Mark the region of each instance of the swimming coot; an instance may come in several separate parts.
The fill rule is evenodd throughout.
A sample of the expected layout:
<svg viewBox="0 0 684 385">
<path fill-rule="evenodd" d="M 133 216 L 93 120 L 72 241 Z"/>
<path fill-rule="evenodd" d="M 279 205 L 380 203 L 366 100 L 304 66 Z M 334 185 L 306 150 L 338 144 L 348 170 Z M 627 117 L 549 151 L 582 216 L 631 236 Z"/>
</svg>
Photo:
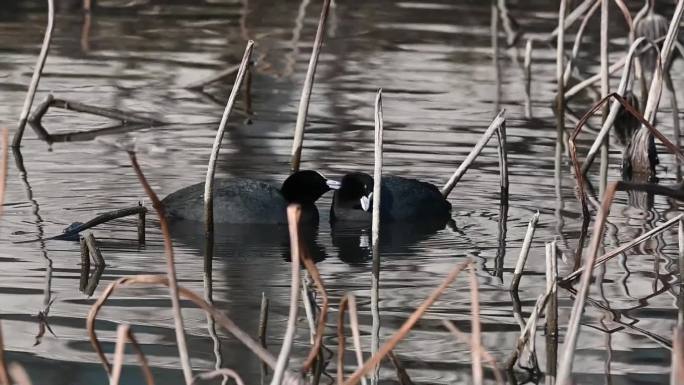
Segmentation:
<svg viewBox="0 0 684 385">
<path fill-rule="evenodd" d="M 318 172 L 309 170 L 295 172 L 287 178 L 280 189 L 264 182 L 244 178 L 216 179 L 214 186 L 214 223 L 218 224 L 222 223 L 279 224 L 287 224 L 286 209 L 289 203 L 299 203 L 302 207 L 302 222 L 318 222 L 318 213 L 314 202 L 327 191 L 339 187 L 339 182 L 327 179 Z M 179 220 L 204 221 L 204 183 L 199 183 L 184 188 L 170 194 L 162 200 L 167 216 L 171 219 Z"/>
<path fill-rule="evenodd" d="M 412 179 L 395 176 L 383 176 L 381 187 L 381 202 L 380 213 L 382 221 L 393 222 L 448 221 L 451 216 L 451 205 L 442 195 L 437 187 L 431 184 Z M 331 212 L 331 221 L 347 221 L 372 222 L 372 202 L 373 178 L 366 173 L 356 172 L 347 174 L 342 178 L 339 190 L 335 191 Z"/>
</svg>

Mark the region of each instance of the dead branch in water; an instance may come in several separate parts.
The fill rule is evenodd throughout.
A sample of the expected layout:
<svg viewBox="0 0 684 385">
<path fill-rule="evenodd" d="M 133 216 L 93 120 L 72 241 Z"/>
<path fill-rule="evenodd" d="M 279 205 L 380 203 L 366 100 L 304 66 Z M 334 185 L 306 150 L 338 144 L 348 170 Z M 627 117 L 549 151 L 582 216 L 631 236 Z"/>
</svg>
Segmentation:
<svg viewBox="0 0 684 385">
<path fill-rule="evenodd" d="M 324 0 L 316 34 L 312 51 L 300 99 L 298 112 L 294 135 L 291 159 L 291 170 L 293 173 L 299 170 L 301 161 L 301 156 L 306 122 L 311 94 L 313 86 L 315 73 L 326 27 L 326 23 L 331 0 Z"/>
<path fill-rule="evenodd" d="M 138 178 L 146 193 L 153 204 L 160 222 L 160 228 L 163 235 L 165 253 L 167 265 L 167 274 L 174 318 L 174 324 L 178 348 L 185 381 L 187 385 L 191 384 L 193 376 L 187 346 L 178 291 L 178 286 L 176 276 L 175 261 L 168 223 L 163 205 L 145 177 L 138 163 L 134 152 L 128 152 L 131 163 Z M 106 360 L 102 361 L 108 373 L 111 369 Z"/>
<path fill-rule="evenodd" d="M 23 106 L 19 120 L 17 130 L 13 139 L 12 147 L 20 147 L 26 125 L 40 79 L 49 50 L 54 27 L 54 19 L 55 13 L 54 0 L 47 0 L 48 8 L 48 19 L 43 41 L 40 52 Z"/>
<path fill-rule="evenodd" d="M 66 240 L 74 238 L 81 232 L 101 224 L 117 219 L 129 216 L 136 215 L 138 216 L 138 237 L 139 243 L 144 244 L 144 219 L 147 209 L 139 204 L 139 205 L 124 209 L 116 210 L 104 213 L 84 223 L 68 229 L 62 234 L 48 238 L 49 239 L 62 240 Z"/>
<path fill-rule="evenodd" d="M 395 348 L 398 343 L 407 335 L 427 310 L 441 295 L 448 286 L 453 282 L 460 272 L 472 263 L 468 261 L 459 264 L 450 272 L 444 280 L 423 302 L 411 315 L 404 323 L 380 349 L 378 352 L 365 362 L 363 366 L 355 371 L 348 380 L 344 382 L 344 385 L 354 385 L 358 383 L 361 377 L 377 366 L 387 353 Z"/>
</svg>

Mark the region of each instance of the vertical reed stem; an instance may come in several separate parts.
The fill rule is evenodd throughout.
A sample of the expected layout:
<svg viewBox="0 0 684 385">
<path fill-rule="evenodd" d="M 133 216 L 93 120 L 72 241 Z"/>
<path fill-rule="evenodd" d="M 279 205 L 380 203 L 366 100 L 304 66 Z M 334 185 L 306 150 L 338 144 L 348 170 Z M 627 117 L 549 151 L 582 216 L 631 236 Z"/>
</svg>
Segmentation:
<svg viewBox="0 0 684 385">
<path fill-rule="evenodd" d="M 533 40 L 527 39 L 525 47 L 524 65 L 525 85 L 525 116 L 528 120 L 532 118 L 531 93 L 532 71 L 531 73 L 532 58 Z"/>
<path fill-rule="evenodd" d="M 146 211 L 144 210 L 140 210 L 138 216 L 137 228 L 139 245 L 144 245 L 146 241 L 146 226 L 145 222 L 146 218 Z M 142 202 L 138 202 L 139 206 L 142 207 Z"/>
<path fill-rule="evenodd" d="M 601 78 L 601 99 L 605 98 L 610 93 L 609 63 L 608 50 L 609 38 L 608 34 L 609 12 L 609 0 L 601 0 L 601 23 L 600 27 L 601 31 L 600 42 Z M 607 137 L 603 142 L 601 148 L 600 180 L 599 189 L 599 195 L 602 196 L 605 191 L 607 180 L 608 164 L 609 160 L 608 145 Z M 605 122 L 607 120 L 609 112 L 609 106 L 607 102 L 602 109 L 602 121 Z"/>
<path fill-rule="evenodd" d="M 471 355 L 472 365 L 473 385 L 483 385 L 482 355 L 481 336 L 479 295 L 478 284 L 473 263 L 469 267 L 470 284 L 471 318 Z"/>
<path fill-rule="evenodd" d="M 379 306 L 379 279 L 380 263 L 379 240 L 381 209 L 381 189 L 383 157 L 383 120 L 382 97 L 382 88 L 377 93 L 375 101 L 375 111 L 374 115 L 375 125 L 374 168 L 374 179 L 372 209 L 372 246 L 373 268 L 371 294 L 372 328 L 372 343 L 371 350 L 373 356 L 379 351 L 379 333 L 380 329 Z M 374 368 L 371 377 L 371 384 L 376 385 L 379 380 L 379 363 Z"/>
<path fill-rule="evenodd" d="M 556 285 L 558 273 L 557 266 L 557 245 L 555 241 L 546 244 L 546 292 L 550 293 L 546 309 L 546 347 L 547 356 L 546 360 L 547 364 L 546 373 L 546 385 L 555 385 L 557 361 L 558 335 L 558 313 L 557 290 Z"/>
<path fill-rule="evenodd" d="M 268 323 L 269 301 L 264 292 L 262 292 L 260 310 L 259 325 L 258 338 L 260 343 L 263 348 L 267 348 L 267 327 Z M 264 379 L 267 374 L 268 366 L 264 361 L 261 364 L 262 384 Z"/>
<path fill-rule="evenodd" d="M 536 212 L 529 221 L 527 230 L 516 265 L 510 288 L 511 291 L 516 292 L 518 291 L 518 287 L 522 276 L 524 267 L 528 256 L 530 247 L 539 218 L 539 212 Z"/>
<path fill-rule="evenodd" d="M 291 169 L 293 173 L 299 170 L 301 161 L 301 155 L 305 128 L 311 94 L 313 86 L 315 73 L 322 44 L 325 31 L 326 23 L 330 6 L 330 0 L 324 0 L 314 43 L 300 99 L 292 150 Z"/>
</svg>

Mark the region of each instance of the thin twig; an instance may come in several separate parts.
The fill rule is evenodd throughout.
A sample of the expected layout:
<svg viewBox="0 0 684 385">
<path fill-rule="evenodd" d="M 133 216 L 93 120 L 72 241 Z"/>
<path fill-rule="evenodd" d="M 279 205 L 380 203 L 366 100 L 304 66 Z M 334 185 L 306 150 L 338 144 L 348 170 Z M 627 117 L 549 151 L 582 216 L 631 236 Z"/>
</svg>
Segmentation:
<svg viewBox="0 0 684 385">
<path fill-rule="evenodd" d="M 139 361 L 141 365 L 141 369 L 145 378 L 146 385 L 153 385 L 155 384 L 153 375 L 150 368 L 149 363 L 142 349 L 131 329 L 129 327 L 127 335 L 128 340 L 136 353 Z"/>
<path fill-rule="evenodd" d="M 29 114 L 46 60 L 49 51 L 52 35 L 54 28 L 54 19 L 55 13 L 54 4 L 54 0 L 47 0 L 48 8 L 48 20 L 40 53 L 37 61 L 23 106 L 19 120 L 17 130 L 13 139 L 12 147 L 20 147 Z"/>
<path fill-rule="evenodd" d="M 314 341 L 307 358 L 302 368 L 302 373 L 309 372 L 321 349 L 323 336 L 329 307 L 329 300 L 326 289 L 319 272 L 305 245 L 301 243 L 300 247 L 301 255 L 300 254 L 301 260 L 314 282 L 317 289 L 321 297 L 321 310 L 318 316 L 318 323 L 316 327 Z M 306 297 L 304 300 L 307 301 Z"/>
<path fill-rule="evenodd" d="M 339 307 L 337 330 L 338 342 L 337 385 L 342 385 L 344 382 L 344 353 L 345 347 L 344 318 L 345 312 L 348 308 L 349 312 L 350 326 L 352 331 L 352 335 L 356 356 L 358 369 L 362 368 L 363 364 L 363 357 L 361 349 L 359 327 L 355 295 L 348 293 L 341 299 Z M 361 380 L 362 385 L 367 385 L 366 377 L 362 375 Z"/>
<path fill-rule="evenodd" d="M 392 350 L 387 355 L 390 360 L 395 368 L 397 375 L 398 380 L 400 385 L 414 385 L 414 384 L 401 362 Z"/>
<path fill-rule="evenodd" d="M 509 291 L 517 292 L 527 258 L 528 258 L 529 250 L 533 239 L 537 224 L 539 219 L 540 213 L 537 211 L 532 217 L 529 222 L 528 226 L 521 250 L 517 261 Z"/>
<path fill-rule="evenodd" d="M 531 93 L 532 71 L 532 60 L 533 40 L 531 39 L 527 39 L 525 47 L 524 65 L 525 83 L 525 116 L 528 120 L 532 118 L 532 108 L 531 101 L 532 97 Z"/>
<path fill-rule="evenodd" d="M 261 345 L 264 349 L 267 348 L 267 330 L 268 320 L 269 304 L 269 300 L 262 291 L 260 310 L 258 338 Z M 265 375 L 267 368 L 266 364 L 262 363 L 261 368 L 263 375 Z"/>
<path fill-rule="evenodd" d="M 291 171 L 294 172 L 298 171 L 300 167 L 302 147 L 304 138 L 304 134 L 308 111 L 311 94 L 313 86 L 315 73 L 322 44 L 325 30 L 328 13 L 330 6 L 330 0 L 324 0 L 312 51 L 300 99 L 293 143 L 291 165 Z"/>
<path fill-rule="evenodd" d="M 361 368 L 356 370 L 343 385 L 354 385 L 358 383 L 362 376 L 370 371 L 377 366 L 387 353 L 395 348 L 398 343 L 407 335 L 427 310 L 441 295 L 444 291 L 455 279 L 462 270 L 468 266 L 471 262 L 467 261 L 457 265 L 447 276 L 444 280 L 423 302 L 411 315 L 404 323 L 380 349 L 377 354 L 368 359 Z"/>
<path fill-rule="evenodd" d="M 505 118 L 504 116 L 505 110 L 501 110 L 491 123 L 481 138 L 471 151 L 466 158 L 442 189 L 441 192 L 445 199 L 450 193 L 472 164 L 492 136 L 499 128 L 499 126 L 505 123 Z"/>
<path fill-rule="evenodd" d="M 5 196 L 6 182 L 8 170 L 8 166 L 9 140 L 9 131 L 6 127 L 1 130 L 0 136 L 2 139 L 2 149 L 0 155 L 0 215 L 2 215 L 4 204 Z"/>
<path fill-rule="evenodd" d="M 179 297 L 173 248 L 170 235 L 168 222 L 165 213 L 164 207 L 156 194 L 147 181 L 138 163 L 134 152 L 129 152 L 128 154 L 135 172 L 140 182 L 149 198 L 152 202 L 157 214 L 160 224 L 160 228 L 163 235 L 165 253 L 167 265 L 167 274 L 169 285 L 169 289 L 174 317 L 174 325 L 181 364 L 183 371 L 185 381 L 187 385 L 191 384 L 193 376 L 187 346 Z M 109 372 L 109 366 L 105 363 L 105 367 Z"/>
<path fill-rule="evenodd" d="M 186 84 L 183 88 L 188 89 L 196 89 L 200 90 L 204 88 L 208 85 L 224 79 L 234 74 L 239 71 L 241 65 L 234 65 L 227 68 L 209 76 L 205 78 Z"/>
<path fill-rule="evenodd" d="M 116 210 L 104 213 L 84 223 L 69 229 L 61 234 L 49 238 L 47 239 L 64 240 L 73 238 L 81 232 L 85 230 L 110 221 L 116 219 L 134 215 L 140 216 L 147 212 L 147 209 L 143 206 L 138 205 L 130 208 Z"/>
<path fill-rule="evenodd" d="M 300 273 L 300 261 L 301 245 L 299 227 L 301 215 L 301 207 L 298 205 L 289 205 L 287 209 L 288 224 L 290 237 L 291 259 L 292 272 L 291 279 L 290 304 L 287 327 L 278 359 L 275 367 L 271 385 L 279 385 L 283 382 L 283 377 L 289 363 L 290 353 L 293 344 L 296 331 L 298 308 Z"/>
</svg>

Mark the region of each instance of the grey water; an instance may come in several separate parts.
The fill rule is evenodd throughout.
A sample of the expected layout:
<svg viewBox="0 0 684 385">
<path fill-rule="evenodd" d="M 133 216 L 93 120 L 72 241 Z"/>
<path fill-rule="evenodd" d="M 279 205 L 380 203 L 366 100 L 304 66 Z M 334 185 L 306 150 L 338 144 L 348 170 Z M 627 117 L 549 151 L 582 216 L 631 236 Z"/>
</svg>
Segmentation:
<svg viewBox="0 0 684 385">
<path fill-rule="evenodd" d="M 36 384 L 105 384 L 107 376 L 89 341 L 84 318 L 105 286 L 121 277 L 166 272 L 161 233 L 153 211 L 147 217 L 147 244 L 139 247 L 134 218 L 114 221 L 93 229 L 108 264 L 92 298 L 79 291 L 80 261 L 79 242 L 46 240 L 77 220 L 84 222 L 105 211 L 149 203 L 120 143 L 134 143 L 144 174 L 160 196 L 204 180 L 209 153 L 232 82 L 232 77 L 197 92 L 183 86 L 238 63 L 248 39 L 256 40 L 251 90 L 251 116 L 241 96 L 223 143 L 217 170 L 218 177 L 244 176 L 279 184 L 288 174 L 296 112 L 322 2 L 247 0 L 144 0 L 125 2 L 102 0 L 88 20 L 67 1 L 59 1 L 53 42 L 34 105 L 51 93 L 62 99 L 136 112 L 171 123 L 163 126 L 105 131 L 117 123 L 95 116 L 51 109 L 42 123 L 53 134 L 101 129 L 105 135 L 75 135 L 70 142 L 45 143 L 28 127 L 19 156 L 10 154 L 7 194 L 0 223 L 0 317 L 8 360 L 23 364 Z M 385 173 L 417 178 L 442 186 L 463 160 L 500 108 L 506 109 L 511 192 L 507 207 L 501 207 L 497 150 L 493 139 L 450 196 L 455 225 L 441 229 L 404 228 L 388 234 L 381 249 L 380 297 L 381 341 L 389 337 L 456 264 L 471 258 L 477 263 L 484 347 L 502 364 L 513 350 L 520 332 L 508 287 L 529 219 L 538 210 L 541 215 L 519 292 L 525 319 L 545 287 L 544 244 L 557 239 L 564 258 L 558 261 L 561 276 L 572 272 L 582 219 L 568 157 L 563 160 L 561 181 L 554 180 L 555 119 L 551 106 L 555 91 L 555 51 L 552 45 L 538 43 L 534 49 L 531 118 L 526 118 L 521 49 L 507 48 L 502 28 L 497 62 L 493 60 L 490 2 L 474 0 L 446 1 L 337 0 L 331 12 L 313 90 L 302 160 L 303 167 L 315 169 L 334 179 L 349 171 L 373 170 L 373 101 L 378 87 L 384 89 Z M 587 305 L 574 366 L 577 383 L 660 384 L 668 381 L 672 332 L 677 319 L 678 272 L 676 228 L 610 261 L 595 280 L 590 295 L 596 305 Z M 269 350 L 278 353 L 288 313 L 290 273 L 286 241 L 264 229 L 246 227 L 221 230 L 212 274 L 214 303 L 256 338 L 262 292 L 271 300 L 268 333 Z M 460 277 L 445 293 L 394 351 L 415 383 L 436 384 L 471 383 L 470 352 L 444 329 L 440 320 L 449 319 L 466 332 L 470 330 L 470 297 L 467 279 Z M 322 217 L 312 245 L 333 306 L 324 344 L 335 351 L 337 306 L 346 292 L 358 298 L 364 355 L 369 357 L 371 337 L 369 233 L 364 230 L 331 228 L 328 222 L 330 195 L 317 202 Z M 129 323 L 150 361 L 158 383 L 183 384 L 167 291 L 145 287 L 117 291 L 100 313 L 97 330 L 106 352 L 113 353 L 117 323 Z M 46 7 L 42 1 L 11 1 L 0 7 L 0 125 L 15 129 L 46 24 Z M 218 365 L 236 369 L 248 383 L 260 382 L 259 362 L 233 338 L 219 331 L 220 355 L 209 333 L 204 313 L 183 301 L 190 353 L 195 371 L 209 370 Z M 678 201 L 617 193 L 604 242 L 608 251 L 680 213 Z M 184 229 L 174 240 L 179 284 L 202 294 L 205 282 L 197 229 Z M 528 36 L 543 36 L 557 26 L 556 1 L 510 1 L 510 11 Z M 598 26 L 591 25 L 578 64 L 583 75 L 598 71 Z M 626 49 L 626 30 L 614 8 L 611 25 L 611 61 L 617 61 Z M 292 367 L 302 362 L 309 348 L 309 329 L 301 308 Z M 568 290 L 559 288 L 559 322 L 562 340 L 574 298 Z M 673 157 L 661 154 L 658 171 L 662 184 L 676 180 Z M 122 383 L 142 383 L 133 352 L 128 353 Z M 658 128 L 672 136 L 668 92 L 664 92 Z M 620 147 L 611 145 L 610 181 L 620 178 Z M 540 319 L 537 345 L 540 369 L 545 369 L 544 322 Z M 394 370 L 388 361 L 381 368 L 381 383 L 397 383 Z M 590 96 L 583 96 L 572 105 L 579 116 L 592 105 Z M 673 84 L 682 84 L 682 63 L 674 62 Z M 581 136 L 580 151 L 586 152 L 592 136 Z M 347 373 L 356 368 L 352 355 L 346 356 Z M 335 374 L 335 360 L 325 370 Z"/>
</svg>

